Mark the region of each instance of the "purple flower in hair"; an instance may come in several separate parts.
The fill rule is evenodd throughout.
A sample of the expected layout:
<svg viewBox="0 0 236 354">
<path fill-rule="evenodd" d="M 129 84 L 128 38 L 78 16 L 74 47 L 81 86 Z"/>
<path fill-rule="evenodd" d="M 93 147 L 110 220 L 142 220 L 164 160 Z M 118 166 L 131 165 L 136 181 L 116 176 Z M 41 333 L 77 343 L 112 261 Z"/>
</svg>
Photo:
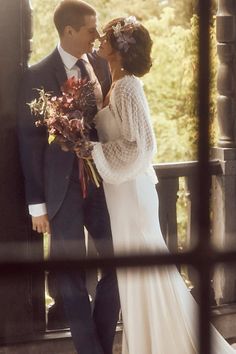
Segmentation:
<svg viewBox="0 0 236 354">
<path fill-rule="evenodd" d="M 131 44 L 135 44 L 136 42 L 135 38 L 133 36 L 133 32 L 139 25 L 139 23 L 134 16 L 131 16 L 124 19 L 124 23 L 122 26 L 121 22 L 119 22 L 114 26 L 112 26 L 113 32 L 117 40 L 118 48 L 120 50 L 124 50 L 122 51 L 127 52 L 130 47 Z"/>
<path fill-rule="evenodd" d="M 119 50 L 123 50 L 126 53 L 128 50 L 130 46 L 130 44 L 135 44 L 136 42 L 135 38 L 133 38 L 131 33 L 127 32 L 128 33 L 120 33 L 119 37 L 117 37 L 117 41 L 118 47 Z"/>
</svg>

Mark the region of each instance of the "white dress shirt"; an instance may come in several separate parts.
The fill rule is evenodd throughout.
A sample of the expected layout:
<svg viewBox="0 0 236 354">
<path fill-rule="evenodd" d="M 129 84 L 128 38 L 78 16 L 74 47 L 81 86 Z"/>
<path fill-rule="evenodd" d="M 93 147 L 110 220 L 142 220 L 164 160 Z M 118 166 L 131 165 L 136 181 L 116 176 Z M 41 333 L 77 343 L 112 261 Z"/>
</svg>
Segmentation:
<svg viewBox="0 0 236 354">
<path fill-rule="evenodd" d="M 75 77 L 78 80 L 81 76 L 80 70 L 76 63 L 78 59 L 64 50 L 59 43 L 58 45 L 58 50 L 64 65 L 67 76 L 67 78 Z M 96 100 L 98 110 L 102 109 L 103 101 L 103 97 L 101 87 L 99 82 L 95 74 L 92 66 L 90 63 L 86 54 L 83 54 L 81 57 L 84 61 L 85 66 L 90 78 L 92 82 L 95 82 L 94 88 L 94 92 Z M 31 216 L 36 217 L 41 216 L 47 214 L 46 204 L 44 202 L 39 204 L 31 204 L 28 206 L 29 212 Z"/>
</svg>

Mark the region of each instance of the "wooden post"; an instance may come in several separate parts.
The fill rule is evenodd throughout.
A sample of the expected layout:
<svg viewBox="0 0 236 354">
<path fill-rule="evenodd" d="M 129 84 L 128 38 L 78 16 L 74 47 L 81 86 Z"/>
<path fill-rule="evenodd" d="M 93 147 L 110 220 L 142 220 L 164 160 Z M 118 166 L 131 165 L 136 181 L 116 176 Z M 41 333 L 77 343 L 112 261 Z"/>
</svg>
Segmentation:
<svg viewBox="0 0 236 354">
<path fill-rule="evenodd" d="M 213 213 L 212 217 L 213 223 L 212 228 L 213 242 L 216 247 L 222 250 L 231 250 L 236 249 L 236 219 L 234 213 L 236 209 L 236 148 L 227 149 L 219 148 L 214 148 L 212 151 L 212 156 L 220 160 L 222 171 L 222 175 L 213 176 L 212 195 L 212 207 Z M 216 293 L 216 300 L 220 303 L 230 303 L 236 301 L 236 268 L 233 264 L 229 266 L 223 265 L 220 272 L 215 273 L 213 285 Z"/>
<path fill-rule="evenodd" d="M 219 60 L 220 61 L 217 80 L 218 96 L 217 101 L 218 119 L 220 131 L 220 135 L 218 143 L 219 147 L 225 148 L 236 147 L 235 136 L 235 89 L 236 79 L 234 71 L 235 53 L 235 40 L 236 36 L 235 27 L 235 0 L 218 0 L 218 10 L 216 20 L 216 24 L 217 42 L 218 40 L 217 48 Z"/>
<path fill-rule="evenodd" d="M 0 45 L 1 49 L 0 56 L 0 206 L 0 245 L 1 255 L 5 257 L 17 255 L 28 255 L 33 241 L 35 241 L 37 255 L 42 255 L 42 240 L 32 234 L 24 198 L 23 180 L 19 160 L 16 126 L 16 115 L 17 97 L 22 70 L 26 65 L 30 49 L 31 28 L 29 0 L 0 0 Z M 26 273 L 16 274 L 1 274 L 0 279 L 0 343 L 11 342 L 20 337 L 34 333 L 38 330 L 42 330 L 44 319 L 44 294 L 43 277 L 31 274 L 30 270 Z"/>
<path fill-rule="evenodd" d="M 170 251 L 173 252 L 178 252 L 178 246 L 177 223 L 177 218 L 176 203 L 178 198 L 177 193 L 179 189 L 179 181 L 178 177 L 172 178 L 163 178 L 159 177 L 159 182 L 156 187 L 158 194 L 160 203 L 159 212 L 160 224 L 161 230 Z"/>
<path fill-rule="evenodd" d="M 214 177 L 212 192 L 213 224 L 213 241 L 218 248 L 222 249 L 236 249 L 236 219 L 234 213 L 236 209 L 236 145 L 235 132 L 236 112 L 235 108 L 236 102 L 236 86 L 235 61 L 236 57 L 235 50 L 236 30 L 235 32 L 236 9 L 236 5 L 234 0 L 219 0 L 216 22 L 217 28 L 217 45 L 219 60 L 219 65 L 217 82 L 218 94 L 217 104 L 220 133 L 218 147 L 212 149 L 212 157 L 220 161 L 222 169 L 222 175 Z M 214 281 L 214 287 L 216 290 L 217 300 L 221 303 L 236 302 L 236 266 L 227 266 L 223 265 L 221 276 L 217 271 Z"/>
</svg>

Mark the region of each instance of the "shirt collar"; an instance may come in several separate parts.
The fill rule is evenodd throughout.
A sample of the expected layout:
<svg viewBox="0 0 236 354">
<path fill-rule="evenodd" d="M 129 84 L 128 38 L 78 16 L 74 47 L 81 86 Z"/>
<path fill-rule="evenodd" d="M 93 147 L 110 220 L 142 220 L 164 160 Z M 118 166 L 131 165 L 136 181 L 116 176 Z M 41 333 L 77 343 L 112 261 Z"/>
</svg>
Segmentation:
<svg viewBox="0 0 236 354">
<path fill-rule="evenodd" d="M 67 69 L 71 70 L 76 63 L 78 59 L 78 58 L 65 51 L 61 46 L 59 42 L 57 49 L 58 48 L 59 53 L 64 64 Z M 81 57 L 84 61 L 89 62 L 88 59 L 87 54 L 83 54 Z"/>
</svg>

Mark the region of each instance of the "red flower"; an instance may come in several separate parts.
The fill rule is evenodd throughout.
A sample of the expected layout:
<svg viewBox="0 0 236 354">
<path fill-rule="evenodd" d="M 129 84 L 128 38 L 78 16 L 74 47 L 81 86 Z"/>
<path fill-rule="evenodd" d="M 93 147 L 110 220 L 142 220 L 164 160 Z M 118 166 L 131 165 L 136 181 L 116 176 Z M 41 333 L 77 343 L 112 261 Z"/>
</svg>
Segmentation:
<svg viewBox="0 0 236 354">
<path fill-rule="evenodd" d="M 78 157 L 78 155 L 88 163 L 80 161 L 80 177 L 82 178 L 81 183 L 84 196 L 86 196 L 86 180 L 91 179 L 98 187 L 98 174 L 95 170 L 95 167 L 87 159 L 91 157 L 92 145 L 89 139 L 89 132 L 94 116 L 96 106 L 96 102 L 94 92 L 94 85 L 92 82 L 85 80 L 77 80 L 73 77 L 65 82 L 61 88 L 61 96 L 56 96 L 44 91 L 43 89 L 39 90 L 39 98 L 29 103 L 31 111 L 38 119 L 35 123 L 36 127 L 42 126 L 46 126 L 48 132 L 50 136 L 53 136 L 56 143 L 60 144 L 63 150 L 68 150 L 75 151 Z"/>
</svg>

